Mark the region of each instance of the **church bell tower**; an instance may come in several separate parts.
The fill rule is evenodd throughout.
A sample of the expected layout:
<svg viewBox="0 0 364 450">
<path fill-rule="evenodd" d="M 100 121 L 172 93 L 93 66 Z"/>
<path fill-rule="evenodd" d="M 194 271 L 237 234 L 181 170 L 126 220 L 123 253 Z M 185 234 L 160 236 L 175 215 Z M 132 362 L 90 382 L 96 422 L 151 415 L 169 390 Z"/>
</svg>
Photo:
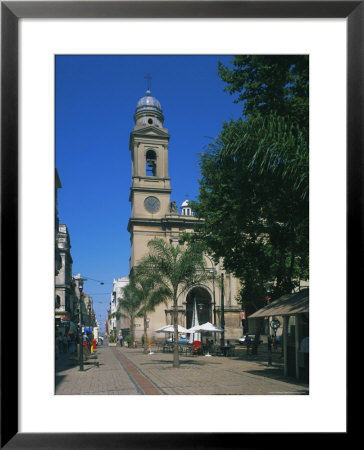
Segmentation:
<svg viewBox="0 0 364 450">
<path fill-rule="evenodd" d="M 132 183 L 130 192 L 131 212 L 128 228 L 131 235 L 131 253 L 130 268 L 132 268 L 145 253 L 148 241 L 161 233 L 161 221 L 170 211 L 170 198 L 171 190 L 168 169 L 168 149 L 170 136 L 167 129 L 163 127 L 164 118 L 160 102 L 152 96 L 149 87 L 145 96 L 138 101 L 134 115 L 134 128 L 130 135 L 130 143 L 129 148 L 131 152 L 132 166 Z"/>
</svg>

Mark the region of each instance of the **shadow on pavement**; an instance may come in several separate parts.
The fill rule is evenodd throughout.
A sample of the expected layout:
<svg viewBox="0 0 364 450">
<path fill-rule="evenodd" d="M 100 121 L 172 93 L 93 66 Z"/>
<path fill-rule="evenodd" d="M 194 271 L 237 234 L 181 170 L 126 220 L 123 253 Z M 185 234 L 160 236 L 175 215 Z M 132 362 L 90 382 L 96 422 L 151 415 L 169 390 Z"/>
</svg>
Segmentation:
<svg viewBox="0 0 364 450">
<path fill-rule="evenodd" d="M 266 364 L 268 363 L 268 356 L 264 354 L 252 355 L 248 355 L 244 354 L 246 355 L 236 355 L 230 358 L 232 359 L 240 361 L 252 362 Z M 272 358 L 272 363 L 277 366 L 281 368 L 283 368 L 284 362 L 283 358 L 282 358 L 278 355 L 274 355 Z"/>
<path fill-rule="evenodd" d="M 55 372 L 58 373 L 73 367 L 78 364 L 78 360 L 75 358 L 69 355 L 61 355 L 63 356 L 55 360 Z"/>
<path fill-rule="evenodd" d="M 55 372 L 56 374 L 75 367 L 79 365 L 79 361 L 76 357 L 68 355 L 66 355 L 56 360 L 55 365 Z M 84 370 L 88 370 L 93 366 L 98 367 L 104 365 L 104 364 L 98 362 L 96 358 L 89 358 L 89 359 L 83 361 Z M 90 366 L 91 367 L 86 368 L 84 367 L 86 366 Z"/>
<path fill-rule="evenodd" d="M 65 377 L 64 375 L 56 375 L 55 380 L 55 387 L 56 389 L 61 382 L 62 382 Z"/>
<path fill-rule="evenodd" d="M 164 360 L 158 360 L 155 359 L 151 360 L 140 363 L 141 366 L 148 365 L 159 365 L 163 369 L 163 365 L 168 366 L 164 368 L 169 368 L 173 366 L 173 360 L 167 361 L 169 360 L 162 359 Z M 187 365 L 203 366 L 205 362 L 194 360 L 183 360 L 179 359 L 180 366 Z"/>
<path fill-rule="evenodd" d="M 296 378 L 284 376 L 284 374 L 283 369 L 279 368 L 268 367 L 264 369 L 263 368 L 258 370 L 248 370 L 244 372 L 247 373 L 258 376 L 267 377 L 280 381 L 290 383 L 288 384 L 299 386 L 307 389 L 307 394 L 308 392 L 308 388 L 309 388 L 308 384 L 307 384 L 302 381 L 296 379 Z"/>
</svg>

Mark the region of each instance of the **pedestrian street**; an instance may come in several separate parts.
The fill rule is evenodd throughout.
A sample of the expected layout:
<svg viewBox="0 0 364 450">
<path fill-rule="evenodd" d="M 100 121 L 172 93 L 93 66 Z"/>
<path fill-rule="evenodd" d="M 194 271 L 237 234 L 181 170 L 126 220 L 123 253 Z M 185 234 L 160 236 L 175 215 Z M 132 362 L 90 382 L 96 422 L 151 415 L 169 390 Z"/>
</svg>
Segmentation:
<svg viewBox="0 0 364 450">
<path fill-rule="evenodd" d="M 145 354 L 142 347 L 132 348 L 116 346 L 110 346 L 106 344 L 98 346 L 93 359 L 86 360 L 82 372 L 75 355 L 67 354 L 60 355 L 56 361 L 56 368 L 55 391 L 56 395 L 305 395 L 309 393 L 308 384 L 283 376 L 283 363 L 280 353 L 274 353 L 272 365 L 268 365 L 267 356 L 264 351 L 254 357 L 246 354 L 246 349 L 238 350 L 233 357 L 199 355 L 195 356 L 180 356 L 180 368 L 173 368 L 173 354 L 160 352 L 155 348 L 150 348 L 149 353 Z"/>
</svg>

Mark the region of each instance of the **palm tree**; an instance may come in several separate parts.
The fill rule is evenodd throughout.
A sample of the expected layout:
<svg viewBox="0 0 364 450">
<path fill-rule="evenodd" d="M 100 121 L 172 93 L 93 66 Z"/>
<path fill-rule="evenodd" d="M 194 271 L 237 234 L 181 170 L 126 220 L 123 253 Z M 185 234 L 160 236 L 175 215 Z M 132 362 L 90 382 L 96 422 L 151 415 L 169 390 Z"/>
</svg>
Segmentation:
<svg viewBox="0 0 364 450">
<path fill-rule="evenodd" d="M 167 303 L 169 292 L 164 286 L 160 285 L 156 282 L 148 271 L 140 271 L 134 271 L 130 278 L 130 282 L 129 284 L 133 290 L 136 297 L 139 298 L 139 309 L 137 313 L 137 317 L 143 317 L 144 335 L 144 353 L 147 353 L 148 349 L 147 336 L 147 317 L 148 313 L 154 311 L 155 307 L 162 302 Z"/>
<path fill-rule="evenodd" d="M 121 317 L 128 318 L 130 322 L 130 338 L 132 343 L 134 343 L 135 337 L 135 319 L 139 311 L 141 303 L 141 300 L 134 288 L 134 285 L 129 283 L 122 289 L 123 297 L 118 299 L 118 307 L 117 311 L 120 313 Z"/>
<path fill-rule="evenodd" d="M 180 296 L 193 286 L 200 284 L 210 278 L 210 275 L 206 269 L 201 245 L 197 243 L 192 243 L 186 247 L 180 246 L 174 246 L 159 238 L 155 238 L 148 242 L 150 252 L 141 261 L 141 265 L 137 267 L 140 273 L 149 274 L 156 284 L 164 288 L 166 293 L 173 303 L 174 346 L 173 361 L 173 367 L 179 367 L 178 338 L 178 300 Z"/>
<path fill-rule="evenodd" d="M 271 176 L 278 173 L 284 179 L 289 179 L 293 190 L 298 193 L 303 200 L 309 199 L 309 156 L 308 133 L 307 127 L 301 127 L 288 118 L 272 114 L 268 115 L 258 115 L 246 121 L 241 121 L 225 129 L 225 142 L 218 138 L 210 147 L 220 149 L 222 158 L 228 156 L 236 158 L 250 158 L 249 169 L 255 169 L 259 175 L 269 172 Z"/>
</svg>

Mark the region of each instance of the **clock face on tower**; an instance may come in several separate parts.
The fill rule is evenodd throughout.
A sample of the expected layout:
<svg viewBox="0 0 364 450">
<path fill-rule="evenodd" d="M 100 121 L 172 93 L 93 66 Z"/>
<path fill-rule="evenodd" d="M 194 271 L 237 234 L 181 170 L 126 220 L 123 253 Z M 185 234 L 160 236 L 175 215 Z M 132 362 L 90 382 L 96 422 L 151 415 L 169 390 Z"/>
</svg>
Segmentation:
<svg viewBox="0 0 364 450">
<path fill-rule="evenodd" d="M 154 213 L 158 211 L 160 207 L 160 202 L 158 198 L 153 196 L 148 196 L 144 201 L 144 205 L 147 210 L 152 213 Z"/>
</svg>

